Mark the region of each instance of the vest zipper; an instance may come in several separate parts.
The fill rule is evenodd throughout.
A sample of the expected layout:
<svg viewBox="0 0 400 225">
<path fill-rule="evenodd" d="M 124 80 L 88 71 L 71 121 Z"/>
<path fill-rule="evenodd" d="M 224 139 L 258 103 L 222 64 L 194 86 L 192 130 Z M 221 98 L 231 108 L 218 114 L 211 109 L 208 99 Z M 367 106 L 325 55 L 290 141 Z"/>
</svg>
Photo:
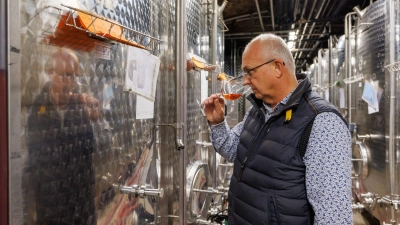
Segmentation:
<svg viewBox="0 0 400 225">
<path fill-rule="evenodd" d="M 246 161 L 247 161 L 247 155 L 244 160 L 241 164 L 241 165 L 238 181 L 240 181 L 242 177 L 242 176 Z"/>
<path fill-rule="evenodd" d="M 299 104 L 297 103 L 292 104 L 287 106 L 285 106 L 280 110 L 276 113 L 272 114 L 271 114 L 270 118 L 280 115 L 281 113 L 289 109 L 293 108 L 297 105 Z"/>
</svg>

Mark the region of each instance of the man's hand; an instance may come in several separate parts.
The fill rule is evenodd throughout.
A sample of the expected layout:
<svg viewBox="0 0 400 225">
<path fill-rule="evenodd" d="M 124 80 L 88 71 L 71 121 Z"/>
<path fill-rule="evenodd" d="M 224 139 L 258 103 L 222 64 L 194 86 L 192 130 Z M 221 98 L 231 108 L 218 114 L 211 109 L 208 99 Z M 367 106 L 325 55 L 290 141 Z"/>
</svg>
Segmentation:
<svg viewBox="0 0 400 225">
<path fill-rule="evenodd" d="M 204 105 L 204 111 L 208 120 L 211 126 L 212 125 L 218 124 L 224 121 L 224 110 L 225 112 L 224 105 L 224 100 L 225 99 L 221 98 L 219 94 L 213 94 L 204 100 L 202 104 Z"/>
<path fill-rule="evenodd" d="M 93 121 L 97 121 L 100 115 L 100 112 L 99 101 L 95 98 L 85 93 L 79 95 L 79 102 L 84 105 L 84 110 L 88 117 Z"/>
</svg>

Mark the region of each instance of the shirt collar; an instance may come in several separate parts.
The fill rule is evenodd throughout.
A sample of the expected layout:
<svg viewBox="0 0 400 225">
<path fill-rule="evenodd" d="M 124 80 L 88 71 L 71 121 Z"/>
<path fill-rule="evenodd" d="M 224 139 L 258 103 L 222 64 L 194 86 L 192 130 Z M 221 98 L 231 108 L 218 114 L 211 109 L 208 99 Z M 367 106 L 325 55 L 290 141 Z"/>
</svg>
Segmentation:
<svg viewBox="0 0 400 225">
<path fill-rule="evenodd" d="M 273 110 L 272 107 L 270 105 L 263 102 L 264 108 L 266 109 L 266 113 L 270 114 L 279 110 L 285 105 L 286 105 L 288 101 L 292 95 L 293 93 L 296 89 L 295 89 L 289 93 Z M 299 83 L 299 84 L 304 81 L 304 79 L 302 76 L 301 78 L 296 81 Z"/>
<path fill-rule="evenodd" d="M 270 105 L 263 102 L 264 108 L 266 109 L 266 113 L 270 114 L 279 110 L 285 105 L 286 105 L 286 104 L 294 91 L 294 90 L 288 94 L 273 110 L 272 107 Z"/>
</svg>

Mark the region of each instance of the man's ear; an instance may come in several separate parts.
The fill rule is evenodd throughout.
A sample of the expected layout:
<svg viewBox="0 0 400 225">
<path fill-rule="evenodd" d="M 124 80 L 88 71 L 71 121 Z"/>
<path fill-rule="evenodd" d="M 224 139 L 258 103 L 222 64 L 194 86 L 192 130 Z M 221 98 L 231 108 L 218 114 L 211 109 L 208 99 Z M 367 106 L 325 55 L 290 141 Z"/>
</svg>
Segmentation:
<svg viewBox="0 0 400 225">
<path fill-rule="evenodd" d="M 283 74 L 284 65 L 286 65 L 282 62 L 277 60 L 275 61 L 274 62 L 275 70 L 277 78 L 280 78 Z"/>
</svg>

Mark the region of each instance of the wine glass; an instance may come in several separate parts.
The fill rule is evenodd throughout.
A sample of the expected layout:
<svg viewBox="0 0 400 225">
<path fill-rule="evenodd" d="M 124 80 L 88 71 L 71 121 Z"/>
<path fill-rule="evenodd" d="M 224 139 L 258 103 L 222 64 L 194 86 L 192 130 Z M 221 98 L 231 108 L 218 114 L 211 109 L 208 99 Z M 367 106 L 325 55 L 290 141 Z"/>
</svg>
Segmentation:
<svg viewBox="0 0 400 225">
<path fill-rule="evenodd" d="M 251 89 L 248 85 L 243 85 L 243 82 L 244 76 L 239 76 L 237 77 L 231 77 L 225 80 L 221 80 L 221 86 L 220 93 L 219 97 L 228 100 L 234 100 L 238 99 L 244 95 L 245 93 Z M 197 100 L 197 102 L 199 105 L 201 109 L 202 114 L 205 115 L 204 109 L 205 105 L 201 103 Z"/>
<path fill-rule="evenodd" d="M 250 90 L 250 87 L 246 85 L 243 85 L 243 76 L 239 76 L 226 80 L 222 80 L 221 93 L 221 95 L 224 99 L 229 100 L 235 100 L 239 98 L 245 94 L 246 92 Z"/>
</svg>

